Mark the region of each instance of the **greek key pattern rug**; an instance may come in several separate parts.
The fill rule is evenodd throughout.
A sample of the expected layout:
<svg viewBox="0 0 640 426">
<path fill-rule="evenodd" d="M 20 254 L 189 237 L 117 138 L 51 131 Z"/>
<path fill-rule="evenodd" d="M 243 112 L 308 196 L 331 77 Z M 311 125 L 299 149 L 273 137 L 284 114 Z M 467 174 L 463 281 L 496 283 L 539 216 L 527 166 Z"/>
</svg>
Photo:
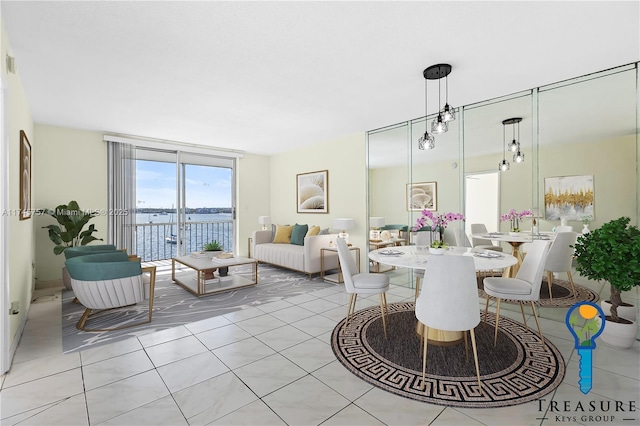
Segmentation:
<svg viewBox="0 0 640 426">
<path fill-rule="evenodd" d="M 538 303 L 540 307 L 567 308 L 578 302 L 583 301 L 597 302 L 600 296 L 586 287 L 574 283 L 576 294 L 573 294 L 569 280 L 562 280 L 554 278 L 552 285 L 553 300 L 549 296 L 548 282 L 546 276 L 542 281 L 540 296 Z M 478 278 L 479 297 L 486 299 L 486 294 L 483 289 L 482 278 Z M 517 304 L 520 303 L 515 300 L 502 299 L 502 302 Z"/>
<path fill-rule="evenodd" d="M 332 336 L 332 348 L 337 358 L 349 371 L 371 384 L 392 393 L 416 400 L 446 406 L 472 408 L 491 408 L 517 405 L 535 400 L 553 391 L 563 380 L 565 373 L 564 359 L 556 347 L 545 339 L 544 345 L 539 335 L 518 322 L 504 317 L 500 318 L 498 344 L 493 347 L 493 332 L 495 325 L 495 314 L 489 313 L 486 323 L 482 322 L 475 329 L 482 393 L 478 386 L 472 352 L 469 344 L 469 355 L 467 360 L 464 343 L 448 346 L 428 345 L 426 381 L 422 382 L 422 360 L 420 352 L 420 339 L 416 332 L 417 321 L 414 312 L 414 302 L 390 304 L 386 340 L 383 333 L 379 306 L 357 311 L 345 328 L 345 319 L 335 327 Z"/>
</svg>

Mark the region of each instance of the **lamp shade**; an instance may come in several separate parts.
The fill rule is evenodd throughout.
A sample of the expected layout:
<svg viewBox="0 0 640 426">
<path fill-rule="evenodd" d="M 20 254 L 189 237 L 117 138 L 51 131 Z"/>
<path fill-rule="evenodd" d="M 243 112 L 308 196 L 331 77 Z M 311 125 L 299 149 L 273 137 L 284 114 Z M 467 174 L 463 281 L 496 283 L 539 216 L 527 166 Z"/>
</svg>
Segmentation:
<svg viewBox="0 0 640 426">
<path fill-rule="evenodd" d="M 267 225 L 271 224 L 271 221 L 270 216 L 259 216 L 258 219 L 258 223 L 262 225 Z"/>
<path fill-rule="evenodd" d="M 370 217 L 370 226 L 373 228 L 380 228 L 384 226 L 385 224 L 384 217 Z"/>
<path fill-rule="evenodd" d="M 334 229 L 347 230 L 353 229 L 355 227 L 355 223 L 354 219 L 350 218 L 334 218 L 332 224 Z"/>
</svg>

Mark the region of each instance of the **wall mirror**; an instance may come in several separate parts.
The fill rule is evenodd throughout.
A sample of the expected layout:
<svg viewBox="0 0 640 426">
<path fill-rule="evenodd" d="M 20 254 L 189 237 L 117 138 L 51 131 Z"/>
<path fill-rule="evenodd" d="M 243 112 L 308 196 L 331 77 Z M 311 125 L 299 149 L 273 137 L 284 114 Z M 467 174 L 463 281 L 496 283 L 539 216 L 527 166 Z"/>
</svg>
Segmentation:
<svg viewBox="0 0 640 426">
<path fill-rule="evenodd" d="M 412 183 L 437 182 L 437 211 L 469 213 L 466 200 L 479 190 L 467 184 L 470 178 L 497 172 L 504 150 L 502 120 L 520 116 L 519 139 L 526 161 L 516 164 L 513 160 L 513 152 L 507 152 L 504 157 L 510 163 L 510 171 L 498 173 L 497 184 L 498 199 L 490 203 L 501 214 L 512 208 L 520 210 L 533 208 L 539 211 L 539 230 L 551 231 L 561 220 L 547 215 L 549 197 L 544 196 L 554 178 L 593 176 L 593 228 L 621 216 L 630 216 L 633 223 L 638 223 L 638 189 L 640 178 L 637 170 L 639 151 L 638 143 L 639 98 L 637 62 L 612 69 L 544 86 L 459 108 L 457 117 L 446 134 L 436 135 L 436 149 L 423 151 L 417 150 L 417 140 L 435 116 L 411 120 L 367 133 L 368 201 L 368 216 L 385 217 L 385 223 L 400 223 L 412 226 L 420 212 L 407 210 L 405 185 Z M 580 220 L 569 218 L 568 223 L 579 233 L 583 227 Z M 506 230 L 507 224 L 500 224 L 497 215 L 491 214 L 496 229 Z M 511 127 L 506 126 L 506 144 L 512 140 Z M 529 220 L 522 225 L 526 231 L 533 223 Z M 453 242 L 452 231 L 448 232 L 447 241 Z"/>
</svg>

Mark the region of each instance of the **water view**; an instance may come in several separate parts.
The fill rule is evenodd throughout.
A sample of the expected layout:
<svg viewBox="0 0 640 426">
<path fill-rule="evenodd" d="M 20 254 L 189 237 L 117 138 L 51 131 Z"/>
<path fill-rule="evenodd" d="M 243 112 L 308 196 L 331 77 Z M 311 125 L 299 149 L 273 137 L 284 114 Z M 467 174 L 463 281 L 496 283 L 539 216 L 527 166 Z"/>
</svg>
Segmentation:
<svg viewBox="0 0 640 426">
<path fill-rule="evenodd" d="M 186 221 L 179 233 L 175 221 L 175 213 L 160 212 L 156 213 L 136 213 L 137 254 L 145 261 L 168 259 L 177 256 L 178 237 L 185 248 L 185 254 L 203 250 L 203 245 L 215 240 L 222 244 L 225 251 L 233 251 L 233 229 L 231 213 L 223 213 L 203 214 L 195 213 L 186 215 Z"/>
</svg>

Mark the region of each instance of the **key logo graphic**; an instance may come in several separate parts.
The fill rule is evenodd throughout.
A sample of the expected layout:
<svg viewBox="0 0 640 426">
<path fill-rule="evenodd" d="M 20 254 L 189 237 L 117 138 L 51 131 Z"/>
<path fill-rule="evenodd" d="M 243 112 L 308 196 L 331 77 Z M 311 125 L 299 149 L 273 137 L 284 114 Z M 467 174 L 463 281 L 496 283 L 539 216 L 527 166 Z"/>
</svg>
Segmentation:
<svg viewBox="0 0 640 426">
<path fill-rule="evenodd" d="M 567 327 L 573 336 L 578 354 L 580 358 L 579 365 L 579 388 L 583 394 L 587 394 L 592 388 L 592 352 L 596 348 L 595 339 L 603 332 L 605 325 L 605 316 L 601 308 L 592 302 L 581 302 L 573 305 L 567 313 L 565 320 Z"/>
</svg>

